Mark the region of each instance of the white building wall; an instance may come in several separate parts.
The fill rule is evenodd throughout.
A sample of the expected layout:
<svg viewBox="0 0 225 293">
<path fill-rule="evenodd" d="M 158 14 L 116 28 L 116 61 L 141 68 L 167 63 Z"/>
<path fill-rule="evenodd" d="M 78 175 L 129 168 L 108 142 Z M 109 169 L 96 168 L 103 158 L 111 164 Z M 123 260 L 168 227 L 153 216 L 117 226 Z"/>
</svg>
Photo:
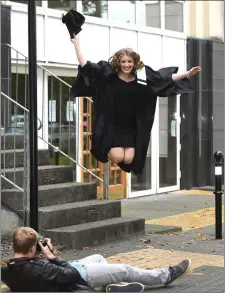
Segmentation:
<svg viewBox="0 0 225 293">
<path fill-rule="evenodd" d="M 123 47 L 130 47 L 139 52 L 143 61 L 149 65 L 156 69 L 162 66 L 162 57 L 166 65 L 179 65 L 183 70 L 185 53 L 183 49 L 185 42 L 185 34 L 172 32 L 154 28 L 144 27 L 139 27 L 133 24 L 95 18 L 86 16 L 86 21 L 82 28 L 82 32 L 79 35 L 81 46 L 86 58 L 94 62 L 101 60 L 106 60 L 117 50 Z M 52 63 L 61 67 L 73 67 L 78 64 L 70 37 L 66 27 L 61 21 L 62 11 L 47 9 L 47 10 L 37 6 L 37 62 Z M 27 7 L 24 5 L 20 7 L 12 5 L 11 28 L 11 45 L 23 54 L 28 55 L 28 26 Z M 172 36 L 164 41 L 164 45 L 162 39 L 163 36 Z M 16 57 L 15 53 L 11 57 Z"/>
</svg>

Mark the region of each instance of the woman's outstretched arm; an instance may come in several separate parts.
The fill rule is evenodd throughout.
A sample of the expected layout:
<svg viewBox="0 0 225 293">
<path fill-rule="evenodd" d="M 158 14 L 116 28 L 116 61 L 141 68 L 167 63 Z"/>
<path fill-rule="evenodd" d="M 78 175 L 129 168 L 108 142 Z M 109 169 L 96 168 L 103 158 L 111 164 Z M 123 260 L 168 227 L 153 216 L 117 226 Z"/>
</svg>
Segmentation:
<svg viewBox="0 0 225 293">
<path fill-rule="evenodd" d="M 177 81 L 185 78 L 189 78 L 194 75 L 201 71 L 202 70 L 200 66 L 197 66 L 190 69 L 190 70 L 184 73 L 177 73 L 172 75 L 172 79 L 175 81 Z"/>
<path fill-rule="evenodd" d="M 86 58 L 84 57 L 81 51 L 81 49 L 79 43 L 78 37 L 74 34 L 74 36 L 71 40 L 71 41 L 74 45 L 75 50 L 77 58 L 82 68 L 87 62 Z"/>
</svg>

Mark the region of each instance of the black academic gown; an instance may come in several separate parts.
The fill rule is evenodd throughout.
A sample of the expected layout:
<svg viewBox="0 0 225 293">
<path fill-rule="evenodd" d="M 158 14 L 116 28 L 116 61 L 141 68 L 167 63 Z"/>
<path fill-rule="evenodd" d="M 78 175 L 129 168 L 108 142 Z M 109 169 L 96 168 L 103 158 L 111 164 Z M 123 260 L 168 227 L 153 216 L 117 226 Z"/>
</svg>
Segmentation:
<svg viewBox="0 0 225 293">
<path fill-rule="evenodd" d="M 114 129 L 114 88 L 112 75 L 114 74 L 109 63 L 105 61 L 101 61 L 96 64 L 88 61 L 83 67 L 78 66 L 78 74 L 73 83 L 70 93 L 71 97 L 78 97 L 85 96 L 93 98 L 93 114 L 92 145 L 91 152 L 94 157 L 103 163 L 108 161 L 107 156 L 112 146 Z M 123 162 L 119 164 L 120 168 L 126 172 L 141 173 L 144 167 L 152 127 L 154 119 L 157 97 L 166 97 L 186 93 L 193 93 L 192 87 L 188 78 L 183 79 L 175 82 L 172 79 L 172 75 L 178 71 L 178 67 L 169 67 L 154 71 L 150 66 L 145 66 L 147 79 L 147 85 L 138 84 L 136 115 L 137 134 L 134 161 L 130 164 L 124 164 Z"/>
</svg>

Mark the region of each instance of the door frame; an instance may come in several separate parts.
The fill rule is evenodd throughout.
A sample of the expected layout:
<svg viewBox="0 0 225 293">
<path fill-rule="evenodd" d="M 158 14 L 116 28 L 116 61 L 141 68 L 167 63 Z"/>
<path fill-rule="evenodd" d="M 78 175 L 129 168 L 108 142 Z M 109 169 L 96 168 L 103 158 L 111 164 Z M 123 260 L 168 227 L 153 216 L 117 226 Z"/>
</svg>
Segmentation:
<svg viewBox="0 0 225 293">
<path fill-rule="evenodd" d="M 156 192 L 159 193 L 165 193 L 175 191 L 180 189 L 180 152 L 181 148 L 180 139 L 180 125 L 181 121 L 180 116 L 180 95 L 176 95 L 176 143 L 176 184 L 171 186 L 161 187 L 159 187 L 159 98 L 158 101 L 157 109 L 156 113 L 156 117 L 158 125 L 157 126 L 158 130 L 157 141 L 157 180 Z M 169 129 L 169 124 L 168 126 L 168 131 Z M 168 99 L 170 98 L 169 96 Z"/>
</svg>

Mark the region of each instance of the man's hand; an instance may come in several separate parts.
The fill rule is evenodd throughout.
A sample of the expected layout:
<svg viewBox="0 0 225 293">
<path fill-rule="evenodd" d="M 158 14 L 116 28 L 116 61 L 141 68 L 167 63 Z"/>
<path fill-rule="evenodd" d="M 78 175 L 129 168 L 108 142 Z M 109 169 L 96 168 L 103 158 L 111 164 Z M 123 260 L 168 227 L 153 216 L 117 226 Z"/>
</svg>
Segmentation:
<svg viewBox="0 0 225 293">
<path fill-rule="evenodd" d="M 40 247 L 43 253 L 47 258 L 51 259 L 55 258 L 55 257 L 51 251 L 52 249 L 51 239 L 50 238 L 46 238 L 44 239 L 47 244 L 46 246 L 43 246 L 41 242 L 38 242 L 38 244 Z"/>
<path fill-rule="evenodd" d="M 45 238 L 44 240 L 47 244 L 47 246 L 51 249 L 49 250 L 53 250 L 53 245 L 52 247 L 51 239 L 49 238 Z"/>
</svg>

